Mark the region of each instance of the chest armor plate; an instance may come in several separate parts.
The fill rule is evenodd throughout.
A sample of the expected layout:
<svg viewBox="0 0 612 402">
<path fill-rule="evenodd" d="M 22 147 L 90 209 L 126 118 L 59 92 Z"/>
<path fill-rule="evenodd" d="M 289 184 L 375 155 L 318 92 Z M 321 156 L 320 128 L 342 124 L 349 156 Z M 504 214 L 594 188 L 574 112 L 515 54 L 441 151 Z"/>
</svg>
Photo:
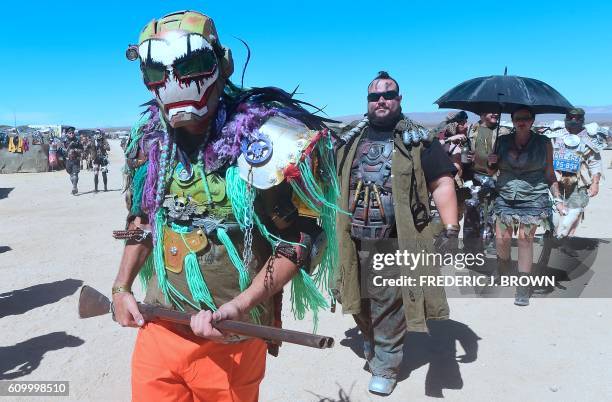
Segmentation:
<svg viewBox="0 0 612 402">
<path fill-rule="evenodd" d="M 96 140 L 95 143 L 95 151 L 96 157 L 100 158 L 103 157 L 107 156 L 107 152 L 104 143 Z"/>
<path fill-rule="evenodd" d="M 190 173 L 179 163 L 174 169 L 169 193 L 166 197 L 164 204 L 168 211 L 168 215 L 169 221 L 174 221 L 180 223 L 191 222 L 195 219 L 206 217 L 211 217 L 217 219 L 229 219 L 232 213 L 231 204 L 226 194 L 226 182 L 221 176 L 216 173 L 211 173 L 206 175 L 208 186 L 210 192 L 211 200 L 208 200 L 202 177 L 202 170 L 193 166 Z"/>
<path fill-rule="evenodd" d="M 390 140 L 375 141 L 368 139 L 362 139 L 359 145 L 351 166 L 349 201 L 349 208 L 352 213 L 352 222 L 351 233 L 354 238 L 365 239 L 378 239 L 390 237 L 392 231 L 395 225 L 395 216 L 393 206 L 391 170 L 391 163 L 394 143 Z"/>
<path fill-rule="evenodd" d="M 77 140 L 69 141 L 71 140 L 67 141 L 64 147 L 67 149 L 67 156 L 68 160 L 77 160 L 81 158 L 80 142 L 76 141 Z"/>
</svg>

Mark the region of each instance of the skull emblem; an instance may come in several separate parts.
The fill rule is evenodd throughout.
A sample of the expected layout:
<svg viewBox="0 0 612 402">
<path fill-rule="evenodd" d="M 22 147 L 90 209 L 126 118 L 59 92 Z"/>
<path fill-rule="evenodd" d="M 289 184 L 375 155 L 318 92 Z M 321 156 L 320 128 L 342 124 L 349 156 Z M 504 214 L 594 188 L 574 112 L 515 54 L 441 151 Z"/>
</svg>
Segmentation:
<svg viewBox="0 0 612 402">
<path fill-rule="evenodd" d="M 174 198 L 174 211 L 178 217 L 179 216 L 182 215 L 189 201 L 189 199 L 184 197 L 182 197 L 175 195 Z"/>
<path fill-rule="evenodd" d="M 183 196 L 174 194 L 166 196 L 163 206 L 168 209 L 168 217 L 174 220 L 183 221 L 189 220 L 196 211 L 197 204 L 194 203 L 192 197 L 189 195 Z"/>
</svg>

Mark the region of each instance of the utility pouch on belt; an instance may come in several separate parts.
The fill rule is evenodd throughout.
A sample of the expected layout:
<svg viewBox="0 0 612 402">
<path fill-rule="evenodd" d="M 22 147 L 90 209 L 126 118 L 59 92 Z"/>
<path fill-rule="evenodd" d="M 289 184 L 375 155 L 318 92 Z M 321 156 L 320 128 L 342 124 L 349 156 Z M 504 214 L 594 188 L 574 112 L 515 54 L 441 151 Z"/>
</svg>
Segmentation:
<svg viewBox="0 0 612 402">
<path fill-rule="evenodd" d="M 164 237 L 163 241 L 164 249 L 164 257 L 166 269 L 175 273 L 180 273 L 183 269 L 184 257 L 191 252 L 198 253 L 206 248 L 208 244 L 208 240 L 203 230 L 201 228 L 188 233 L 178 233 L 167 227 L 164 227 Z"/>
</svg>

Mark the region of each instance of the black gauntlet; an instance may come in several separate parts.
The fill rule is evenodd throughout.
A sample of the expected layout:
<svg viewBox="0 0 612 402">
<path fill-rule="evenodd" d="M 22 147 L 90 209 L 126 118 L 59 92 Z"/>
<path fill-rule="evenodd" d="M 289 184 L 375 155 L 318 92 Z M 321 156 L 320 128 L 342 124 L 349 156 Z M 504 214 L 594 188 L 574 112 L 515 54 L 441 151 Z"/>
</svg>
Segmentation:
<svg viewBox="0 0 612 402">
<path fill-rule="evenodd" d="M 442 232 L 438 236 L 434 244 L 435 250 L 439 253 L 456 253 L 458 250 L 458 245 L 459 225 L 446 225 Z"/>
</svg>

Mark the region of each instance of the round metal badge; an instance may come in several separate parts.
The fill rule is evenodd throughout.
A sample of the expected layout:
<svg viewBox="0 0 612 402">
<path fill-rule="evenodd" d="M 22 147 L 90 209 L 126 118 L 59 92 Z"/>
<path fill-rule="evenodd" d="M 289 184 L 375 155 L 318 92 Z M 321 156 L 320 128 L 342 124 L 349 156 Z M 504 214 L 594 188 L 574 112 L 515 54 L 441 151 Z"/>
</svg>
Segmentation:
<svg viewBox="0 0 612 402">
<path fill-rule="evenodd" d="M 241 147 L 242 154 L 244 155 L 246 161 L 251 165 L 255 166 L 259 166 L 264 164 L 269 161 L 272 156 L 273 150 L 272 145 L 270 141 L 266 136 L 260 136 L 256 139 L 251 141 L 243 140 Z"/>
</svg>

